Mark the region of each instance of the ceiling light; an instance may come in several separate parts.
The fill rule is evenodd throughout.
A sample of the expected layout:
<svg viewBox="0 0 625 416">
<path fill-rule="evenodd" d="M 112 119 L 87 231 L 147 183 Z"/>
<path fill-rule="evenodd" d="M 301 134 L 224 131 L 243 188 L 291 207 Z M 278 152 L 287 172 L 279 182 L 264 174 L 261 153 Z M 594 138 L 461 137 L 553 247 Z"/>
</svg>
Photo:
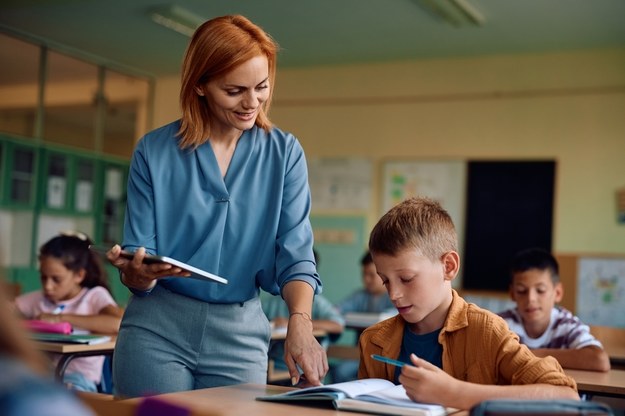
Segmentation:
<svg viewBox="0 0 625 416">
<path fill-rule="evenodd" d="M 148 14 L 153 21 L 172 30 L 190 37 L 200 25 L 206 21 L 205 18 L 180 6 L 172 4 L 167 6 L 150 9 Z"/>
<path fill-rule="evenodd" d="M 485 21 L 484 15 L 467 0 L 417 0 L 417 3 L 425 7 L 439 17 L 455 26 L 459 26 L 466 24 L 482 25 Z"/>
</svg>

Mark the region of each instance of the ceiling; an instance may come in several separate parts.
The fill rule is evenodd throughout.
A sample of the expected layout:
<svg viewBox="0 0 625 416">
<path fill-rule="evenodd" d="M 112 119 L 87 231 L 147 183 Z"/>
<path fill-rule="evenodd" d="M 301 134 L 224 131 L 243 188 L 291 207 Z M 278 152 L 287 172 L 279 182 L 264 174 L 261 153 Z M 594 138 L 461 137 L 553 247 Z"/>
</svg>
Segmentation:
<svg viewBox="0 0 625 416">
<path fill-rule="evenodd" d="M 436 16 L 418 0 L 198 0 L 174 0 L 176 4 L 205 18 L 234 13 L 244 14 L 271 34 L 280 43 L 279 67 L 293 67 L 380 62 L 398 60 L 517 53 L 536 53 L 595 48 L 625 48 L 625 0 L 469 0 L 485 17 L 485 24 L 455 26 Z M 165 0 L 0 0 L 0 28 L 27 34 L 65 48 L 83 52 L 93 59 L 154 76 L 177 75 L 188 38 L 153 22 L 146 14 L 151 8 L 169 3 Z M 11 58 L 0 51 L 0 63 Z"/>
</svg>

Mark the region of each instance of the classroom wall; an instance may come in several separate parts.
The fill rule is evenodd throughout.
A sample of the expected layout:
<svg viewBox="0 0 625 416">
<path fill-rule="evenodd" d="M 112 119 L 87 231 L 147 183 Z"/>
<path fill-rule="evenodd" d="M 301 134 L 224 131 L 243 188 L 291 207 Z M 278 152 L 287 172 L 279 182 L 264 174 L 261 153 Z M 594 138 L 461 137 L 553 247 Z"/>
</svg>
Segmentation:
<svg viewBox="0 0 625 416">
<path fill-rule="evenodd" d="M 555 252 L 625 253 L 624 225 L 616 222 L 616 190 L 625 186 L 625 49 L 584 51 L 549 54 L 493 56 L 456 59 L 439 59 L 352 66 L 320 67 L 301 69 L 279 69 L 271 118 L 278 126 L 295 134 L 300 140 L 308 157 L 358 156 L 372 159 L 377 170 L 372 201 L 368 213 L 368 227 L 372 226 L 380 216 L 379 179 L 381 162 L 391 159 L 557 159 L 557 174 L 553 247 Z M 157 80 L 155 124 L 160 125 L 178 117 L 178 77 Z"/>
</svg>

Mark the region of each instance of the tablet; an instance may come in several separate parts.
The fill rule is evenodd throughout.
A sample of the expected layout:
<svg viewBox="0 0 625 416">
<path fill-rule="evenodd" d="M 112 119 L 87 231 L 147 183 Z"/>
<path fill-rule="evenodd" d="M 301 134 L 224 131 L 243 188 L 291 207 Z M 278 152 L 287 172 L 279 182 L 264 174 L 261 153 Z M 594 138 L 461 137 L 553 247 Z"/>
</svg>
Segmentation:
<svg viewBox="0 0 625 416">
<path fill-rule="evenodd" d="M 166 263 L 192 273 L 192 275 L 188 277 L 204 280 L 216 281 L 223 284 L 227 284 L 228 280 L 224 278 L 208 272 L 187 264 L 181 261 L 165 256 L 155 255 L 146 253 L 142 263 L 149 264 Z M 110 249 L 110 248 L 93 245 L 88 246 L 93 251 L 105 255 Z M 123 257 L 131 260 L 135 254 L 122 250 L 121 255 Z"/>
</svg>

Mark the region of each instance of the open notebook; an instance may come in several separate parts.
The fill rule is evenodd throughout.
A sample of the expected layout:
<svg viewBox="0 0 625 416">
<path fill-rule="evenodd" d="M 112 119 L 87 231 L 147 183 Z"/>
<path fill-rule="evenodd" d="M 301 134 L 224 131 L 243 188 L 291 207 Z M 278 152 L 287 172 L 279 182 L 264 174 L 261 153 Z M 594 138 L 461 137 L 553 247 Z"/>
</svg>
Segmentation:
<svg viewBox="0 0 625 416">
<path fill-rule="evenodd" d="M 307 388 L 290 391 L 282 394 L 258 397 L 256 400 L 307 405 L 318 405 L 325 402 L 337 409 L 388 415 L 436 416 L 445 415 L 456 411 L 457 409 L 446 408 L 440 405 L 413 402 L 407 395 L 402 385 L 396 385 L 387 380 L 374 378 L 370 378 Z"/>
<path fill-rule="evenodd" d="M 45 342 L 72 343 L 73 344 L 86 344 L 91 345 L 103 343 L 110 341 L 111 337 L 106 335 L 84 334 L 69 334 L 47 333 L 30 333 L 29 335 L 31 339 L 38 341 Z"/>
</svg>

